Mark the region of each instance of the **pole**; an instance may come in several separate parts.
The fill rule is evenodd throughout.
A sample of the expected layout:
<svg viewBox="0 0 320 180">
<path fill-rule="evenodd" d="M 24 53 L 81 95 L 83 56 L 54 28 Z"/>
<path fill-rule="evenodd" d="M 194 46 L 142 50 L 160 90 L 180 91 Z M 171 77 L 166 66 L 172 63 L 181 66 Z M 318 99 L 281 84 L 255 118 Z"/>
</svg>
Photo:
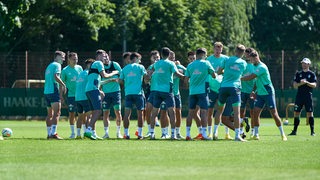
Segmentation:
<svg viewBox="0 0 320 180">
<path fill-rule="evenodd" d="M 284 88 L 284 50 L 282 50 L 282 91 Z"/>
<path fill-rule="evenodd" d="M 25 88 L 28 88 L 28 51 L 25 51 Z"/>
</svg>

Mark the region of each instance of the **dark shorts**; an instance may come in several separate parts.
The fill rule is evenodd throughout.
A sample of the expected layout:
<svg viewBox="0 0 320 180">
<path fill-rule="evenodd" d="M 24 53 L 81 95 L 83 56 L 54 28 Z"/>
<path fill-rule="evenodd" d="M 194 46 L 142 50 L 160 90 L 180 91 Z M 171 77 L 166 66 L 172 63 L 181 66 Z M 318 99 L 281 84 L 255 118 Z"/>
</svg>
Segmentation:
<svg viewBox="0 0 320 180">
<path fill-rule="evenodd" d="M 102 106 L 102 103 L 100 94 L 99 90 L 94 90 L 86 92 L 87 97 L 89 102 L 90 108 L 90 110 L 101 110 Z"/>
<path fill-rule="evenodd" d="M 125 108 L 129 108 L 131 109 L 133 108 L 133 104 L 135 104 L 135 105 L 138 111 L 139 110 L 144 110 L 145 108 L 145 104 L 144 95 L 128 95 L 126 96 L 125 97 Z"/>
<path fill-rule="evenodd" d="M 214 106 L 217 101 L 219 94 L 216 92 L 210 90 L 208 94 L 209 102 L 209 106 L 207 107 L 211 108 L 214 108 Z"/>
<path fill-rule="evenodd" d="M 189 95 L 189 109 L 195 109 L 197 105 L 202 109 L 208 109 L 209 99 L 207 93 L 201 93 L 203 94 L 199 94 Z"/>
<path fill-rule="evenodd" d="M 303 95 L 298 95 L 298 93 L 296 97 L 294 111 L 297 112 L 301 112 L 301 111 L 304 105 L 305 107 L 306 112 L 313 112 L 313 107 L 312 94 L 310 93 L 311 94 Z"/>
<path fill-rule="evenodd" d="M 89 102 L 88 100 L 83 100 L 79 101 L 76 101 L 77 108 L 77 112 L 80 113 L 86 113 L 90 111 L 90 107 Z"/>
<path fill-rule="evenodd" d="M 232 116 L 233 109 L 232 104 L 230 98 L 228 98 L 226 102 L 225 108 L 222 114 L 222 116 Z"/>
<path fill-rule="evenodd" d="M 118 92 L 105 93 L 105 96 L 103 100 L 102 105 L 103 110 L 108 110 L 112 107 L 110 106 L 113 105 L 115 109 L 119 110 L 121 106 L 121 93 L 120 91 L 116 91 Z"/>
<path fill-rule="evenodd" d="M 156 108 L 160 108 L 161 103 L 164 102 L 165 102 L 165 103 L 167 107 L 168 108 L 175 107 L 175 104 L 173 94 L 171 93 L 155 91 L 154 90 L 153 105 Z M 149 99 L 151 95 L 152 94 L 150 94 Z"/>
<path fill-rule="evenodd" d="M 47 105 L 47 107 L 51 107 L 52 102 L 53 103 L 60 102 L 60 96 L 58 92 L 56 93 L 48 94 L 44 94 Z"/>
<path fill-rule="evenodd" d="M 266 104 L 269 108 L 270 109 L 275 109 L 276 107 L 275 94 L 271 94 L 267 95 L 257 95 L 256 97 L 256 101 L 254 106 L 262 109 Z"/>
<path fill-rule="evenodd" d="M 181 98 L 180 93 L 179 95 L 175 95 L 174 97 L 175 103 L 175 108 L 181 108 L 182 104 L 181 102 Z"/>
<path fill-rule="evenodd" d="M 154 95 L 154 91 L 151 91 L 149 94 L 148 98 L 146 97 L 147 98 L 147 102 L 151 103 L 152 105 L 153 103 Z"/>
<path fill-rule="evenodd" d="M 231 99 L 229 100 L 233 107 L 234 106 L 240 106 L 241 102 L 241 90 L 239 88 L 229 87 L 221 87 L 219 90 L 219 96 L 218 100 L 219 104 L 225 104 L 228 98 Z"/>
<path fill-rule="evenodd" d="M 75 97 L 69 97 L 67 98 L 68 108 L 68 112 L 76 112 L 76 110 L 77 106 L 75 101 Z"/>
<path fill-rule="evenodd" d="M 243 93 L 242 91 L 241 96 L 241 107 L 242 109 L 246 108 L 247 102 L 249 105 L 250 109 L 253 109 L 254 107 L 254 102 L 255 100 L 250 98 L 250 94 L 248 93 Z"/>
</svg>

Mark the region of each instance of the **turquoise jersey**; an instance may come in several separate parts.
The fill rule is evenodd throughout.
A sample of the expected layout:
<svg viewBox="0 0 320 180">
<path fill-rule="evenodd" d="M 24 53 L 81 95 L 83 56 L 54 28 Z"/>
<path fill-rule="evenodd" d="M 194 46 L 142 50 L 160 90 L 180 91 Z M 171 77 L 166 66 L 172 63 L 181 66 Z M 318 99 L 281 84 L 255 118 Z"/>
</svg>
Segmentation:
<svg viewBox="0 0 320 180">
<path fill-rule="evenodd" d="M 104 93 L 110 93 L 120 91 L 120 86 L 118 82 L 117 82 L 114 81 L 110 82 L 106 84 L 102 85 L 102 89 Z M 120 66 L 117 62 L 111 61 L 110 61 L 109 65 L 104 65 L 105 71 L 107 71 L 109 69 L 111 72 L 109 72 L 110 74 L 113 70 L 118 70 L 120 75 L 122 70 Z M 113 75 L 112 77 L 108 78 L 104 78 L 101 80 L 104 80 L 112 78 L 119 78 L 119 77 L 118 73 L 117 75 Z M 113 63 L 113 64 L 111 67 L 111 63 Z M 112 70 L 111 68 L 112 66 Z"/>
<path fill-rule="evenodd" d="M 51 62 L 47 67 L 45 71 L 45 79 L 44 90 L 44 94 L 53 94 L 51 93 L 59 92 L 59 86 L 58 82 L 56 82 L 55 78 L 55 74 L 59 74 L 60 76 L 61 70 L 61 64 L 60 64 L 57 62 Z"/>
<path fill-rule="evenodd" d="M 139 95 L 143 94 L 142 81 L 143 83 L 143 76 L 147 73 L 144 67 L 144 66 L 141 65 L 137 63 L 131 63 L 133 64 L 129 64 L 124 67 L 120 75 L 120 79 L 124 81 L 125 96 L 126 95 Z"/>
<path fill-rule="evenodd" d="M 87 69 L 83 71 L 82 71 L 79 75 L 76 82 L 76 86 L 75 101 L 78 101 L 87 100 L 87 98 L 85 90 L 87 82 L 88 74 L 89 71 Z"/>
<path fill-rule="evenodd" d="M 255 66 L 254 73 L 255 74 L 257 75 L 256 82 L 257 91 L 257 95 L 268 95 L 269 93 L 273 94 L 275 93 L 273 85 L 271 80 L 269 71 L 267 66 L 262 62 L 259 63 L 259 64 Z"/>
<path fill-rule="evenodd" d="M 243 73 L 246 68 L 247 64 L 246 61 L 238 57 L 234 56 L 233 56 L 224 61 L 222 67 L 224 70 L 224 75 L 223 79 L 221 83 L 221 87 L 230 87 L 241 88 L 241 82 L 240 78 L 241 78 Z"/>
<path fill-rule="evenodd" d="M 86 92 L 94 90 L 98 90 L 100 86 L 101 78 L 100 74 L 97 73 L 101 73 L 99 72 L 104 71 L 104 66 L 102 62 L 98 60 L 94 61 L 96 62 L 93 62 L 89 70 L 88 78 L 86 88 Z M 92 71 L 94 70 L 96 72 L 90 73 L 90 71 Z"/>
<path fill-rule="evenodd" d="M 218 58 L 213 55 L 209 56 L 207 59 L 210 63 L 216 72 L 219 68 L 222 67 L 223 64 L 225 60 L 227 60 L 229 57 L 225 55 L 221 54 Z M 212 76 L 208 76 L 208 79 L 210 90 L 218 93 L 222 80 L 223 75 L 220 75 L 215 78 L 212 78 Z"/>
<path fill-rule="evenodd" d="M 65 83 L 68 90 L 68 97 L 75 97 L 76 83 L 76 81 L 79 75 L 83 70 L 81 66 L 80 65 L 76 65 L 73 67 L 72 67 L 69 65 L 64 68 L 63 69 L 61 73 L 61 78 L 64 83 Z"/>
<path fill-rule="evenodd" d="M 205 60 L 201 60 L 199 59 L 194 61 L 187 66 L 187 71 L 186 69 L 185 75 L 190 78 L 189 81 L 189 94 L 191 95 L 198 94 L 202 94 L 207 92 L 206 89 L 206 83 L 208 74 L 213 74 L 211 73 L 215 72 L 209 61 Z"/>
<path fill-rule="evenodd" d="M 154 81 L 155 82 L 154 80 L 153 82 L 151 78 L 150 83 L 150 91 L 154 91 L 155 89 L 154 90 L 155 85 Z M 151 71 L 153 68 L 154 64 L 152 64 L 146 69 L 149 71 Z"/>
<path fill-rule="evenodd" d="M 241 81 L 241 85 L 242 87 L 241 92 L 250 94 L 252 91 L 254 87 L 255 81 L 255 79 L 248 81 Z M 245 71 L 243 72 L 243 76 L 246 76 L 251 74 L 254 73 L 254 65 L 251 63 L 247 63 L 247 67 Z"/>
<path fill-rule="evenodd" d="M 176 67 L 175 63 L 167 59 L 161 59 L 154 64 L 154 71 L 152 75 L 152 89 L 156 91 L 163 92 L 172 93 L 173 89 L 173 74 L 178 71 L 177 67 Z"/>
<path fill-rule="evenodd" d="M 173 94 L 175 95 L 179 95 L 180 93 L 179 89 L 180 83 L 180 78 L 176 76 L 173 76 Z M 176 65 L 178 70 L 184 74 L 186 70 L 186 68 L 182 65 Z"/>
</svg>

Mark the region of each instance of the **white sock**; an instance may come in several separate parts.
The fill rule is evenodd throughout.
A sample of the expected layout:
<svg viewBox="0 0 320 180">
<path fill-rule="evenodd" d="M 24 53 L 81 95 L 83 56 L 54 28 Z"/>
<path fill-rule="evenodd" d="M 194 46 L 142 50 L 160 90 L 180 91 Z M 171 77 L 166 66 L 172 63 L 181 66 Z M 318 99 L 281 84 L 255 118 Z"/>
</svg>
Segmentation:
<svg viewBox="0 0 320 180">
<path fill-rule="evenodd" d="M 74 125 L 70 125 L 71 134 L 75 134 L 74 127 Z"/>
<path fill-rule="evenodd" d="M 235 128 L 235 138 L 236 138 L 240 137 L 240 128 Z"/>
<path fill-rule="evenodd" d="M 129 136 L 129 129 L 128 128 L 124 128 L 124 134 L 127 136 Z"/>
<path fill-rule="evenodd" d="M 91 132 L 92 131 L 92 127 L 90 126 L 89 125 L 85 132 Z"/>
<path fill-rule="evenodd" d="M 92 135 L 96 137 L 97 136 L 96 131 L 97 130 L 92 130 Z"/>
<path fill-rule="evenodd" d="M 162 134 L 166 134 L 166 128 L 161 128 Z"/>
<path fill-rule="evenodd" d="M 254 135 L 257 136 L 259 135 L 259 129 L 258 131 L 259 126 L 255 126 L 254 129 Z"/>
<path fill-rule="evenodd" d="M 85 132 L 86 128 L 86 126 L 87 125 L 83 124 L 82 125 L 83 132 Z"/>
<path fill-rule="evenodd" d="M 251 128 L 251 135 L 254 135 L 254 128 L 255 127 Z"/>
<path fill-rule="evenodd" d="M 150 128 L 150 133 L 153 134 L 154 132 L 154 128 Z"/>
<path fill-rule="evenodd" d="M 202 127 L 202 132 L 201 133 L 204 138 L 207 138 L 207 127 Z"/>
<path fill-rule="evenodd" d="M 109 127 L 107 126 L 108 127 L 104 127 L 105 133 L 106 134 L 108 135 L 109 133 Z"/>
<path fill-rule="evenodd" d="M 57 125 L 52 125 L 51 128 L 51 135 L 54 135 L 55 134 L 57 129 Z"/>
<path fill-rule="evenodd" d="M 214 129 L 213 133 L 216 137 L 218 134 L 218 129 L 219 125 L 214 125 Z"/>
<path fill-rule="evenodd" d="M 138 127 L 138 136 L 142 136 L 142 127 Z"/>
<path fill-rule="evenodd" d="M 243 134 L 244 133 L 243 128 L 244 127 L 240 127 L 240 134 Z"/>
<path fill-rule="evenodd" d="M 176 127 L 176 134 L 180 134 L 180 127 Z"/>
<path fill-rule="evenodd" d="M 81 128 L 77 128 L 77 136 L 81 136 Z"/>
<path fill-rule="evenodd" d="M 187 137 L 191 137 L 190 134 L 191 128 L 192 127 L 188 126 L 186 128 L 186 135 Z"/>
<path fill-rule="evenodd" d="M 225 127 L 225 133 L 228 134 L 229 134 L 229 129 L 226 125 Z"/>
<path fill-rule="evenodd" d="M 165 130 L 165 134 L 169 134 L 169 127 L 166 127 Z"/>
<path fill-rule="evenodd" d="M 283 135 L 284 133 L 283 127 L 281 126 L 278 127 L 280 131 L 280 135 Z"/>
<path fill-rule="evenodd" d="M 175 136 L 175 128 L 171 128 L 171 136 Z"/>
<path fill-rule="evenodd" d="M 120 134 L 121 128 L 120 126 L 117 126 L 117 134 Z"/>
<path fill-rule="evenodd" d="M 212 126 L 208 126 L 208 134 L 210 135 L 212 132 Z"/>
<path fill-rule="evenodd" d="M 51 134 L 51 126 L 47 126 L 47 133 L 49 137 Z"/>
<path fill-rule="evenodd" d="M 151 132 L 151 126 L 152 125 L 148 124 L 148 132 Z"/>
</svg>

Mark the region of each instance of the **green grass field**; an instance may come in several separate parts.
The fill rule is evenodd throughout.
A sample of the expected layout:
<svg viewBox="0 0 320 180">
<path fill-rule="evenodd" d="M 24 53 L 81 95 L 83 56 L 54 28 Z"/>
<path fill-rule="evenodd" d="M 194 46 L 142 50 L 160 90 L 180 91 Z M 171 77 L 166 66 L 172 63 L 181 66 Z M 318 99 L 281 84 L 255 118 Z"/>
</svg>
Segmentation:
<svg viewBox="0 0 320 180">
<path fill-rule="evenodd" d="M 46 140 L 46 130 L 44 121 L 0 121 L 0 128 L 10 127 L 13 131 L 13 136 L 0 142 L 0 180 L 13 179 L 123 179 L 225 179 L 308 179 L 320 179 L 320 140 L 319 136 L 311 137 L 309 127 L 302 122 L 298 130 L 298 136 L 288 138 L 287 142 L 282 142 L 278 130 L 271 119 L 263 119 L 260 131 L 260 141 L 250 141 L 243 143 L 224 140 L 224 129 L 222 125 L 219 129 L 220 141 L 198 141 L 144 140 L 140 141 L 133 138 L 135 129 L 136 121 L 132 121 L 130 132 L 132 140 L 112 139 L 115 135 L 115 125 L 113 120 L 110 130 L 111 140 L 87 140 Z M 70 130 L 67 122 L 61 121 L 58 128 L 59 135 L 65 138 L 69 137 Z M 97 130 L 99 135 L 103 136 L 103 128 L 102 121 L 97 121 Z M 292 126 L 284 126 L 287 135 L 291 131 Z M 161 128 L 156 128 L 156 136 L 158 139 L 161 133 Z M 196 137 L 197 131 L 194 124 L 192 132 Z M 316 133 L 319 125 L 316 118 Z M 184 125 L 182 129 L 183 135 L 185 130 Z"/>
</svg>

